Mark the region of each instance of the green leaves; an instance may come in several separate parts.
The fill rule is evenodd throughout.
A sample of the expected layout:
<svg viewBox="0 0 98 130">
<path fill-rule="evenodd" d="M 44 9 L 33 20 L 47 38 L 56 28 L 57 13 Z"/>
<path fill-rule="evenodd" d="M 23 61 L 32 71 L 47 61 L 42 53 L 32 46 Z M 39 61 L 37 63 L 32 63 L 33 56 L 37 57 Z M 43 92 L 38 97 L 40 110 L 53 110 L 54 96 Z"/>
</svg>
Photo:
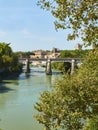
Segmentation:
<svg viewBox="0 0 98 130">
<path fill-rule="evenodd" d="M 84 130 L 98 130 L 98 116 L 94 116 L 93 118 L 89 119 L 87 119 L 86 124 L 83 129 Z"/>
<path fill-rule="evenodd" d="M 20 64 L 18 62 L 18 58 L 12 51 L 11 47 L 9 45 L 11 44 L 7 43 L 9 44 L 2 42 L 4 43 L 0 43 L 0 67 L 1 69 L 4 68 L 2 69 L 7 70 L 13 72 L 19 72 L 21 68 Z"/>
<path fill-rule="evenodd" d="M 71 40 L 75 39 L 77 37 L 81 37 L 84 42 L 85 46 L 96 45 L 98 44 L 98 1 L 96 0 L 63 0 L 38 0 L 38 5 L 42 8 L 48 10 L 50 10 L 52 14 L 56 19 L 55 24 L 55 28 L 57 29 L 61 28 L 62 29 L 67 29 L 71 28 L 72 30 L 72 34 L 69 34 L 69 35 L 68 39 Z"/>
<path fill-rule="evenodd" d="M 0 43 L 0 55 L 7 55 L 11 56 L 12 52 L 11 47 L 9 45 L 11 44 L 7 43 L 9 44 L 2 42 L 4 43 Z"/>
<path fill-rule="evenodd" d="M 38 113 L 36 116 L 36 118 L 39 122 L 40 123 L 44 124 L 45 128 L 47 128 L 47 130 L 53 130 L 51 129 L 60 130 L 61 127 L 61 129 L 72 130 L 97 130 L 98 118 L 95 118 L 97 120 L 93 120 L 95 116 L 96 114 L 98 117 L 98 51 L 96 50 L 94 50 L 89 52 L 83 64 L 76 73 L 75 72 L 73 76 L 63 75 L 65 76 L 61 79 L 56 81 L 55 88 L 52 92 L 48 91 L 45 92 L 41 95 L 39 103 L 36 103 L 35 107 L 38 111 Z M 89 128 L 88 125 L 86 124 L 86 120 L 89 119 Z"/>
<path fill-rule="evenodd" d="M 12 50 L 11 50 L 11 47 L 9 46 L 9 43 L 8 44 L 3 42 L 3 43 L 0 43 L 0 66 L 3 66 L 3 67 L 8 65 L 9 66 L 11 62 L 11 58 L 10 57 L 12 55 Z M 8 64 L 5 64 L 8 63 Z M 3 66 L 3 65 L 5 65 Z"/>
</svg>

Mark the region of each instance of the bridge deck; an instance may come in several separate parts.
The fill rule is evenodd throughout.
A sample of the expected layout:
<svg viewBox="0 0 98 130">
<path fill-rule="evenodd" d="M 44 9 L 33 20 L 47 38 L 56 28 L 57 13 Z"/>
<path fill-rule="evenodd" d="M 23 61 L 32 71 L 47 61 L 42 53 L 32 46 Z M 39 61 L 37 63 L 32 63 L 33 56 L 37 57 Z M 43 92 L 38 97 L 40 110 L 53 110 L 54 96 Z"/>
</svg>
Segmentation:
<svg viewBox="0 0 98 130">
<path fill-rule="evenodd" d="M 30 62 L 31 61 L 47 61 L 48 60 L 56 62 L 72 62 L 72 60 L 75 60 L 77 62 L 85 60 L 82 58 L 52 58 L 48 59 L 44 58 L 28 58 Z M 25 61 L 27 59 L 25 58 L 19 58 L 19 61 Z"/>
</svg>

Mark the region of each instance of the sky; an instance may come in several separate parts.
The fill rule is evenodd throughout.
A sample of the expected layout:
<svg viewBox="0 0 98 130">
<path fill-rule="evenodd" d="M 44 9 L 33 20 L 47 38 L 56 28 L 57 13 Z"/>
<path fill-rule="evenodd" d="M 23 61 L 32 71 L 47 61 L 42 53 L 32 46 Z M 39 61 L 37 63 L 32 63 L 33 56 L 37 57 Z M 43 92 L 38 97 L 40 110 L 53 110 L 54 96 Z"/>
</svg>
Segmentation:
<svg viewBox="0 0 98 130">
<path fill-rule="evenodd" d="M 19 51 L 30 51 L 42 49 L 43 50 L 52 50 L 53 47 L 57 48 L 61 50 L 74 50 L 74 48 L 75 44 L 80 43 L 80 44 L 82 43 L 80 39 L 79 39 L 72 41 L 67 41 L 67 35 L 69 31 L 67 30 L 61 30 L 57 31 L 55 30 L 54 21 L 55 20 L 52 15 L 48 12 L 44 10 L 40 9 L 40 7 L 36 5 L 37 0 L 0 0 L 0 42 L 11 43 L 10 45 L 12 49 L 14 52 Z"/>
</svg>

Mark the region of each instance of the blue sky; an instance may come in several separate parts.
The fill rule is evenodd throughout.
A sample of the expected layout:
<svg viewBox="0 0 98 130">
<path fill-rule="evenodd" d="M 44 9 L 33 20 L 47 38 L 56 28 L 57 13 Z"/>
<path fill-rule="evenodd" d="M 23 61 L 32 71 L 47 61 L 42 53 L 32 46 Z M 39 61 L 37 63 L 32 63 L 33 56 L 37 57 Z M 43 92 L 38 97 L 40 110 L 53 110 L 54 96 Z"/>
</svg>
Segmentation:
<svg viewBox="0 0 98 130">
<path fill-rule="evenodd" d="M 54 19 L 50 13 L 40 9 L 41 8 L 36 5 L 36 0 L 0 0 L 0 42 L 12 43 L 11 44 L 11 48 L 12 46 L 13 51 L 29 51 L 41 49 L 46 50 L 52 50 L 53 47 L 59 48 L 61 50 L 65 50 L 74 49 L 75 44 L 77 43 L 81 43 L 80 39 L 72 41 L 68 41 L 66 40 L 67 38 L 68 30 L 63 31 L 63 30 L 56 31 L 54 25 Z"/>
</svg>

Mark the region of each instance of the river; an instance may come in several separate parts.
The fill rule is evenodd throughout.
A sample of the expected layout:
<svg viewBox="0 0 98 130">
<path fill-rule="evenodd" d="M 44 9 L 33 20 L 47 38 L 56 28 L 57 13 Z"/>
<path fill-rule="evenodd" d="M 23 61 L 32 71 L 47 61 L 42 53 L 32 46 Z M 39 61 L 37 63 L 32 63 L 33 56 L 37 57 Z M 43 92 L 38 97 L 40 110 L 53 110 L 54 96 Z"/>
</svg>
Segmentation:
<svg viewBox="0 0 98 130">
<path fill-rule="evenodd" d="M 34 105 L 39 99 L 40 94 L 45 90 L 50 90 L 53 86 L 55 79 L 55 78 L 60 76 L 59 73 L 55 72 L 53 72 L 52 76 L 46 75 L 44 71 L 45 71 L 44 68 L 32 68 L 31 71 L 32 72 L 28 75 L 24 74 L 26 73 L 21 73 L 19 76 L 19 77 L 7 80 L 4 80 L 3 83 L 0 83 L 0 87 L 5 88 L 1 90 L 0 91 L 0 129 L 5 130 L 42 130 L 43 128 L 43 126 L 37 122 L 34 116 L 36 112 L 35 108 L 34 110 Z"/>
</svg>

